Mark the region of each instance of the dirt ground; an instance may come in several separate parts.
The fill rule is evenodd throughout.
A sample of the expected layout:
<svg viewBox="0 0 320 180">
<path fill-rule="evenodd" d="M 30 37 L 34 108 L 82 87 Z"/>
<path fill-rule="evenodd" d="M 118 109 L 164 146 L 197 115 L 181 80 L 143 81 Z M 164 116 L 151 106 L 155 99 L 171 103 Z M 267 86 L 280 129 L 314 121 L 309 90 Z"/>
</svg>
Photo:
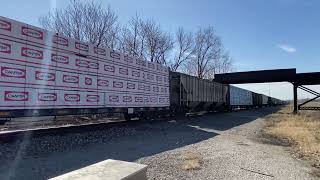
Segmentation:
<svg viewBox="0 0 320 180">
<path fill-rule="evenodd" d="M 320 179 L 320 116 L 320 112 L 316 111 L 301 111 L 297 114 L 292 114 L 292 106 L 287 106 L 282 108 L 278 111 L 269 116 L 266 123 L 266 128 L 264 128 L 263 134 L 272 142 L 281 145 L 290 147 L 293 157 L 304 160 L 308 161 L 312 166 L 316 168 L 314 172 Z"/>
<path fill-rule="evenodd" d="M 270 115 L 274 114 L 276 111 L 271 112 L 270 109 L 256 111 L 249 111 L 237 112 L 229 115 L 233 117 L 235 121 L 244 118 L 251 118 L 255 119 L 249 122 L 224 131 L 218 131 L 214 128 L 197 126 L 192 126 L 204 131 L 218 133 L 219 135 L 195 144 L 190 145 L 162 153 L 149 157 L 139 159 L 138 162 L 149 165 L 148 174 L 149 179 L 295 179 L 299 180 L 304 179 L 317 179 L 314 173 L 315 168 L 306 162 L 296 158 L 291 153 L 291 147 L 278 143 L 274 143 L 272 139 L 264 134 L 264 130 L 268 123 Z M 213 121 L 219 120 L 213 116 L 209 118 Z M 200 117 L 196 119 L 200 121 L 204 119 Z"/>
</svg>

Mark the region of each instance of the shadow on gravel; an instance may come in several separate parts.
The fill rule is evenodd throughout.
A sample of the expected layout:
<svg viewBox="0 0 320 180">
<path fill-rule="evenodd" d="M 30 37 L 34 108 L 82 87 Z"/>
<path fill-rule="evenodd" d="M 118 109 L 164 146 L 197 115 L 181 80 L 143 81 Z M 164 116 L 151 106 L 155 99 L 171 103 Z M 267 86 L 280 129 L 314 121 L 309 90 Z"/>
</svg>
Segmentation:
<svg viewBox="0 0 320 180">
<path fill-rule="evenodd" d="M 60 175 L 107 159 L 115 159 L 129 161 L 133 161 L 137 159 L 199 142 L 213 137 L 217 135 L 216 131 L 223 131 L 255 120 L 278 110 L 278 108 L 267 108 L 263 110 L 243 111 L 228 113 L 219 113 L 173 120 L 149 121 L 151 122 L 133 121 L 124 123 L 112 124 L 106 124 L 96 127 L 86 128 L 86 132 L 77 130 L 68 133 L 62 132 L 53 132 L 37 134 L 32 132 L 24 134 L 24 136 L 14 142 L 0 143 L 0 179 L 46 179 Z"/>
</svg>

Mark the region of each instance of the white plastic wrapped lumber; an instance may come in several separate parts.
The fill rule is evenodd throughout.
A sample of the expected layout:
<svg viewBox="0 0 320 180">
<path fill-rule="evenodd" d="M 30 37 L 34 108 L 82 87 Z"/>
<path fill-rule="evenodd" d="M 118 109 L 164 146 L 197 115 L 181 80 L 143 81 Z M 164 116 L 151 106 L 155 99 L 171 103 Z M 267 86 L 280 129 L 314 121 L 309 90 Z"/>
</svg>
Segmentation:
<svg viewBox="0 0 320 180">
<path fill-rule="evenodd" d="M 101 107 L 162 107 L 169 106 L 169 75 L 168 68 L 153 62 L 148 62 L 125 55 L 107 48 L 97 47 L 93 44 L 89 44 L 77 41 L 46 30 L 0 16 L 0 85 L 1 109 L 50 108 L 75 108 L 90 107 L 94 108 Z"/>
</svg>

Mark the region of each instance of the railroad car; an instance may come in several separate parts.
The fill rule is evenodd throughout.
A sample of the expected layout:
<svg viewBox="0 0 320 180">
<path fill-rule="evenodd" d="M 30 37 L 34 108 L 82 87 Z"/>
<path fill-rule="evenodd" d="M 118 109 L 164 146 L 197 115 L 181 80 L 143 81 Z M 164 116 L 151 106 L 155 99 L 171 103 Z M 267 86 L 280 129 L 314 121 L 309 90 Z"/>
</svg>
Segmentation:
<svg viewBox="0 0 320 180">
<path fill-rule="evenodd" d="M 253 96 L 252 92 L 235 86 L 229 85 L 229 104 L 231 109 L 238 108 L 243 109 L 251 107 L 254 105 L 253 102 Z"/>
<path fill-rule="evenodd" d="M 253 107 L 255 108 L 259 108 L 262 107 L 262 99 L 263 95 L 258 93 L 252 92 Z"/>
<path fill-rule="evenodd" d="M 161 112 L 169 109 L 169 72 L 168 68 L 159 64 L 154 62 L 150 62 L 121 53 L 108 48 L 98 47 L 93 44 L 89 44 L 70 38 L 36 27 L 0 16 L 0 93 L 0 117 L 4 118 L 28 116 L 62 115 L 112 113 L 116 112 L 124 113 L 126 118 L 130 118 L 130 114 L 142 115 L 146 112 L 157 111 Z"/>
<path fill-rule="evenodd" d="M 205 79 L 200 79 L 196 77 L 177 72 L 170 71 L 170 104 L 171 108 L 170 109 L 174 112 L 180 112 L 184 113 L 187 112 L 191 112 L 203 110 L 212 111 L 222 109 L 226 107 L 227 103 L 228 85 L 225 85 L 218 83 Z"/>
<path fill-rule="evenodd" d="M 262 95 L 262 105 L 264 106 L 268 106 L 270 102 L 269 101 L 269 97 L 265 95 Z"/>
</svg>

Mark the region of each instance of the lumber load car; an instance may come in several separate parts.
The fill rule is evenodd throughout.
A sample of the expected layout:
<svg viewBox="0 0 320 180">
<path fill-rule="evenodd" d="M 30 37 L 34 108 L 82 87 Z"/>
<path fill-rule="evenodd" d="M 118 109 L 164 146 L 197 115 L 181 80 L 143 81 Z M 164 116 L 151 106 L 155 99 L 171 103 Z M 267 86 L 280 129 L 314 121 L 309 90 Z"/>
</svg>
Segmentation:
<svg viewBox="0 0 320 180">
<path fill-rule="evenodd" d="M 97 47 L 93 44 L 88 44 L 47 31 L 43 29 L 9 19 L 4 17 L 0 17 L 0 114 L 1 117 L 41 116 L 48 115 L 86 114 L 116 112 L 136 114 L 146 111 L 156 110 L 159 111 L 169 109 L 169 72 L 168 68 L 156 63 L 135 58 L 112 50 L 107 48 Z"/>
<path fill-rule="evenodd" d="M 129 119 L 134 116 L 147 117 L 164 114 L 184 113 L 201 110 L 227 110 L 237 106 L 244 108 L 255 106 L 274 105 L 281 103 L 281 101 L 264 95 L 255 94 L 246 90 L 208 80 L 201 79 L 181 73 L 171 71 L 166 67 L 154 62 L 150 62 L 127 55 L 107 48 L 99 47 L 53 33 L 43 29 L 0 16 L 0 118 L 5 119 L 14 117 L 37 116 L 54 116 L 71 115 L 92 114 L 123 113 L 125 118 Z"/>
</svg>

